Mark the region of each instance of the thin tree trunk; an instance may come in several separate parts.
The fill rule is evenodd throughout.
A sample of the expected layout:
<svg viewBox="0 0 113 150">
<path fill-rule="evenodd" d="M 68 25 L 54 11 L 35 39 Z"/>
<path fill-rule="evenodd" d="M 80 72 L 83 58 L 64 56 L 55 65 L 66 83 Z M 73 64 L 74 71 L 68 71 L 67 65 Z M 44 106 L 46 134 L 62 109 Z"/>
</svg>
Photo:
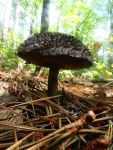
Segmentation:
<svg viewBox="0 0 113 150">
<path fill-rule="evenodd" d="M 19 1 L 18 0 L 14 0 L 14 12 L 13 25 L 13 35 L 12 39 L 13 47 L 14 49 L 16 47 L 16 43 L 15 42 L 17 38 L 17 35 L 19 31 L 19 15 L 20 11 L 19 6 Z"/>
<path fill-rule="evenodd" d="M 43 33 L 48 31 L 49 27 L 49 12 L 50 0 L 43 0 L 43 7 L 42 11 L 41 24 L 41 31 L 39 32 Z"/>
<path fill-rule="evenodd" d="M 42 10 L 41 23 L 41 28 L 40 32 L 43 33 L 48 31 L 49 27 L 49 12 L 50 0 L 43 0 L 43 6 Z M 35 73 L 38 71 L 40 71 L 41 67 L 37 67 L 36 65 Z"/>
<path fill-rule="evenodd" d="M 35 2 L 34 8 L 32 9 L 34 9 L 32 13 L 33 17 L 31 18 L 30 31 L 30 36 L 32 36 L 34 32 L 33 30 L 34 22 L 35 24 L 35 19 L 37 15 L 37 10 L 38 8 L 36 7 L 38 7 Z"/>
<path fill-rule="evenodd" d="M 3 28 L 2 26 L 1 33 L 1 39 L 2 41 L 6 41 L 7 37 L 8 26 L 10 14 L 10 8 L 11 10 L 10 4 L 9 2 L 9 6 L 8 4 L 7 6 L 8 0 L 4 0 L 6 1 L 4 2 L 5 6 L 4 7 L 3 6 L 4 12 L 2 16 L 3 19 L 2 20 Z"/>
</svg>

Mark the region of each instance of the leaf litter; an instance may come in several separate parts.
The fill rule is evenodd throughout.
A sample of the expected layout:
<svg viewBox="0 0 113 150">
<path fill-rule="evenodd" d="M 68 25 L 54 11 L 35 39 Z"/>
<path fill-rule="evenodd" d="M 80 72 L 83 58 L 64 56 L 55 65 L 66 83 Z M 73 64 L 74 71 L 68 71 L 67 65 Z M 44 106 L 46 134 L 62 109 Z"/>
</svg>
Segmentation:
<svg viewBox="0 0 113 150">
<path fill-rule="evenodd" d="M 112 142 L 113 140 L 113 88 L 110 84 L 100 83 L 102 84 L 93 83 L 85 79 L 75 77 L 64 79 L 59 80 L 59 90 L 58 95 L 50 97 L 47 96 L 47 78 L 46 74 L 42 72 L 37 75 L 30 72 L 24 69 L 21 71 L 17 69 L 9 74 L 1 71 L 0 74 L 0 139 L 0 149 L 15 150 L 53 150 L 93 150 L 112 150 L 113 146 Z"/>
</svg>

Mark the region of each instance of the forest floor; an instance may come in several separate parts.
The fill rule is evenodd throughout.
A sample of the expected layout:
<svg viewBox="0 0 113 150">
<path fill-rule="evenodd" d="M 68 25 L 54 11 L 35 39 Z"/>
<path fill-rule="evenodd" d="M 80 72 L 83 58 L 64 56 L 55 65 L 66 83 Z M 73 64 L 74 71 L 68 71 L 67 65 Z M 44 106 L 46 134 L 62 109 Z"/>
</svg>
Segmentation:
<svg viewBox="0 0 113 150">
<path fill-rule="evenodd" d="M 54 147 L 54 150 L 107 150 L 112 150 L 113 146 L 112 141 L 113 143 L 113 80 L 99 83 L 94 83 L 85 79 L 81 78 L 72 77 L 59 80 L 59 90 L 58 95 L 51 97 L 47 97 L 47 77 L 44 73 L 35 75 L 30 73 L 29 71 L 22 70 L 21 72 L 18 70 L 14 71 L 14 70 L 8 73 L 1 71 L 0 74 L 0 149 L 17 150 L 17 149 L 22 150 L 52 150 Z"/>
</svg>

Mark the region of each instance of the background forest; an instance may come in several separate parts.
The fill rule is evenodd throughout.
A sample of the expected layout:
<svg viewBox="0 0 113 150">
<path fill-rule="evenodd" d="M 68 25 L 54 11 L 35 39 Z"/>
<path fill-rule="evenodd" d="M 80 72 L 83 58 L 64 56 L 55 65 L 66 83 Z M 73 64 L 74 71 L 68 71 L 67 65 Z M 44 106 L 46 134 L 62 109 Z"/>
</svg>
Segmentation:
<svg viewBox="0 0 113 150">
<path fill-rule="evenodd" d="M 113 150 L 113 0 L 0 0 L 0 149 L 15 150 L 75 150 Z M 90 66 L 92 63 L 90 56 L 84 44 L 87 46 L 93 57 L 93 66 L 87 69 L 75 70 L 60 70 L 59 74 L 59 68 L 76 68 Z M 63 34 L 43 34 L 39 37 L 34 33 L 42 33 L 47 31 L 65 33 L 73 36 L 79 40 L 77 40 Z M 49 66 L 49 69 L 31 64 L 27 64 L 22 58 L 23 58 L 30 62 L 44 66 Z M 29 36 L 34 36 L 22 45 L 18 52 L 19 45 L 23 43 Z M 71 62 L 70 56 L 73 58 L 72 65 L 66 64 Z M 24 56 L 23 49 L 27 51 Z M 37 57 L 37 49 L 39 54 Z M 74 55 L 74 49 L 76 53 Z M 59 53 L 61 54 L 59 58 Z"/>
<path fill-rule="evenodd" d="M 50 4 L 47 11 L 49 12 L 49 31 L 66 33 L 74 36 L 82 40 L 85 45 L 87 45 L 93 55 L 94 63 L 93 67 L 87 70 L 73 71 L 62 71 L 60 75 L 62 76 L 67 75 L 77 75 L 77 76 L 81 75 L 86 77 L 90 77 L 92 79 L 107 79 L 112 78 L 113 74 L 113 53 L 112 55 L 113 47 L 113 1 L 111 0 L 70 0 L 50 0 Z M 28 37 L 32 35 L 37 32 L 39 33 L 41 28 L 41 17 L 43 5 L 43 1 L 41 0 L 0 0 L 0 69 L 2 70 L 9 71 L 23 65 L 25 63 L 16 56 L 16 52 L 19 45 L 21 43 Z M 29 66 L 34 70 L 35 66 Z"/>
</svg>

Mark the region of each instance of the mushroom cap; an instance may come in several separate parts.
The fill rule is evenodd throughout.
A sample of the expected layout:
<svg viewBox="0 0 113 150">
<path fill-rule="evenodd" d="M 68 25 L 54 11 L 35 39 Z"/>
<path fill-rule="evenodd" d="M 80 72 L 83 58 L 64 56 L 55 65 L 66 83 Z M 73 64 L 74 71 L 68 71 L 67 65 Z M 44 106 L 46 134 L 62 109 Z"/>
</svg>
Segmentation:
<svg viewBox="0 0 113 150">
<path fill-rule="evenodd" d="M 45 67 L 51 67 L 65 69 L 79 69 L 86 68 L 92 65 L 93 63 L 91 54 L 88 49 L 81 41 L 77 39 L 72 36 L 66 34 L 60 33 L 55 33 L 47 32 L 45 33 L 35 34 L 31 37 L 24 41 L 24 43 L 20 45 L 20 46 L 18 49 L 17 55 L 25 60 L 26 60 L 27 63 L 30 63 Z"/>
</svg>

